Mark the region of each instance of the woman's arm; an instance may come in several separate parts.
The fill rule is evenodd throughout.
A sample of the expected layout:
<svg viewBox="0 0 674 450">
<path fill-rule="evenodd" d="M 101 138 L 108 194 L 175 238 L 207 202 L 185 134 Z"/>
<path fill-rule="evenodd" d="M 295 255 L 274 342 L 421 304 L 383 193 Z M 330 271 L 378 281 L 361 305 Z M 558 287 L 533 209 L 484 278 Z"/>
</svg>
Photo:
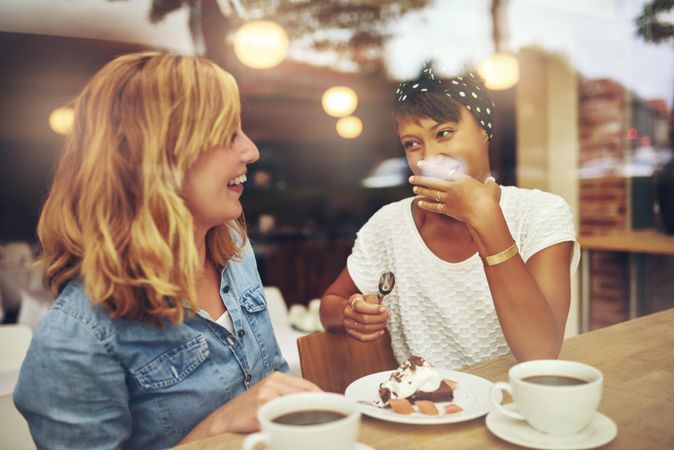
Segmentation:
<svg viewBox="0 0 674 450">
<path fill-rule="evenodd" d="M 485 266 L 485 272 L 496 310 L 504 335 L 512 352 L 518 360 L 557 358 L 562 344 L 570 303 L 570 266 L 573 246 L 572 242 L 563 242 L 544 249 L 532 256 L 525 264 L 519 254 L 507 261 L 493 266 Z M 481 255 L 486 256 L 495 254 L 509 247 L 513 241 L 500 208 L 497 204 L 490 214 L 481 214 L 479 219 L 470 223 L 471 233 Z"/>
<path fill-rule="evenodd" d="M 573 243 L 563 242 L 544 249 L 532 256 L 526 264 L 519 254 L 505 262 L 492 266 L 485 266 L 485 272 L 497 314 L 505 337 L 512 352 L 518 360 L 557 358 L 562 344 L 570 302 L 570 266 Z M 492 178 L 482 183 L 468 176 L 460 175 L 453 181 L 441 181 L 426 177 L 411 176 L 411 182 L 416 185 L 414 192 L 430 199 L 419 203 L 419 207 L 425 210 L 450 216 L 466 223 L 481 256 L 494 255 L 510 247 L 514 242 L 499 204 L 499 188 Z"/>
<path fill-rule="evenodd" d="M 364 342 L 376 340 L 383 335 L 389 315 L 388 310 L 383 306 L 378 304 L 378 298 L 375 294 L 364 295 L 360 294 L 346 267 L 345 267 L 334 282 L 329 286 L 321 298 L 320 313 L 321 321 L 327 330 L 341 332 L 345 332 L 356 339 Z"/>
<path fill-rule="evenodd" d="M 241 394 L 213 412 L 190 431 L 177 445 L 181 445 L 227 432 L 249 433 L 259 429 L 257 414 L 258 409 L 265 403 L 277 397 L 294 393 L 313 391 L 321 391 L 316 385 L 307 380 L 279 372 L 274 372 L 256 384 L 252 388 Z"/>
<path fill-rule="evenodd" d="M 59 309 L 51 309 L 36 330 L 28 353 L 23 363 L 17 385 L 14 391 L 14 401 L 18 409 L 28 422 L 32 436 L 38 448 L 90 449 L 95 448 L 122 448 L 131 433 L 132 423 L 128 402 L 129 397 L 124 368 L 92 335 L 91 331 L 77 320 Z"/>
</svg>

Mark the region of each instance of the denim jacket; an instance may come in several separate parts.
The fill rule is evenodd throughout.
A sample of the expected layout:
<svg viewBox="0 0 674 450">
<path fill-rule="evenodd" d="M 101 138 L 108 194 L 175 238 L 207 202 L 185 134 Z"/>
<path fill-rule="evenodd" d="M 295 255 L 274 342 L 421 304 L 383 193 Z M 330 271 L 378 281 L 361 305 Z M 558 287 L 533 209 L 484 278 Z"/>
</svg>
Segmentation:
<svg viewBox="0 0 674 450">
<path fill-rule="evenodd" d="M 27 421 L 38 448 L 62 449 L 165 448 L 174 445 L 212 412 L 275 371 L 288 371 L 288 366 L 281 354 L 274 335 L 252 249 L 248 242 L 242 260 L 229 262 L 221 274 L 221 297 L 232 318 L 235 331 L 233 335 L 201 312 L 176 326 L 166 325 L 162 328 L 131 320 L 111 319 L 104 309 L 91 303 L 80 280 L 73 280 L 63 290 L 36 329 L 14 393 L 14 402 Z"/>
</svg>

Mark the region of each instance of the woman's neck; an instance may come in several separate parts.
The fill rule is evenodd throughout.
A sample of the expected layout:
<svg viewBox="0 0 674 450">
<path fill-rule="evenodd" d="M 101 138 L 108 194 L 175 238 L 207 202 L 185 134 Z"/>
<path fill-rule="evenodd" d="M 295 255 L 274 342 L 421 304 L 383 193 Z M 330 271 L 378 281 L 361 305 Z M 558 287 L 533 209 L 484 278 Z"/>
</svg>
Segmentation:
<svg viewBox="0 0 674 450">
<path fill-rule="evenodd" d="M 416 227 L 421 238 L 428 249 L 432 253 L 441 260 L 452 263 L 457 263 L 467 259 L 477 252 L 477 250 L 468 226 L 465 223 L 447 216 L 422 210 L 415 204 L 412 209 Z"/>
<path fill-rule="evenodd" d="M 207 261 L 206 252 L 206 232 L 202 232 L 196 231 L 195 235 L 198 258 L 198 271 L 201 272 L 206 268 Z"/>
<path fill-rule="evenodd" d="M 463 222 L 443 214 L 429 212 L 419 208 L 416 201 L 415 201 L 412 208 L 414 219 L 418 229 L 421 230 L 426 227 L 430 228 L 447 230 L 451 236 L 464 236 L 464 233 L 469 234 L 468 226 Z"/>
</svg>

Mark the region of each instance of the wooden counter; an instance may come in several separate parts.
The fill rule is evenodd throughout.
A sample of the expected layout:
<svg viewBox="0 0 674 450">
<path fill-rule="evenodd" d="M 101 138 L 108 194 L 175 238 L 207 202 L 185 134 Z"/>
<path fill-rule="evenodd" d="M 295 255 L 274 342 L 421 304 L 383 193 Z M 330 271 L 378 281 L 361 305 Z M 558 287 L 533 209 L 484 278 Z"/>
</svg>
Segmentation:
<svg viewBox="0 0 674 450">
<path fill-rule="evenodd" d="M 645 302 L 651 295 L 648 283 L 650 279 L 650 256 L 654 254 L 674 255 L 674 235 L 668 235 L 652 229 L 645 229 L 590 236 L 582 236 L 578 238 L 582 251 L 581 266 L 580 325 L 581 332 L 589 331 L 591 319 L 591 272 L 590 268 L 592 251 L 624 252 L 629 254 L 629 282 L 628 305 L 628 318 L 633 319 L 639 315 L 639 304 Z"/>
<path fill-rule="evenodd" d="M 604 393 L 599 410 L 616 422 L 619 431 L 616 439 L 603 448 L 610 449 L 646 449 L 653 450 L 674 448 L 674 345 L 674 308 L 570 338 L 564 344 L 560 358 L 580 361 L 593 365 L 602 371 L 605 377 Z M 378 450 L 408 450 L 413 449 L 436 450 L 451 448 L 479 450 L 497 448 L 501 449 L 518 448 L 501 440 L 490 433 L 484 423 L 484 417 L 463 423 L 431 426 L 401 425 L 363 417 L 359 440 Z M 505 356 L 469 367 L 465 371 L 494 381 L 507 379 L 507 371 L 515 362 L 512 356 Z M 244 436 L 237 434 L 225 434 L 180 447 L 183 450 L 239 450 Z"/>
<path fill-rule="evenodd" d="M 602 235 L 582 236 L 578 238 L 582 249 L 608 251 L 655 254 L 663 254 L 674 255 L 674 235 L 667 235 L 652 229 L 640 230 L 620 232 Z"/>
</svg>

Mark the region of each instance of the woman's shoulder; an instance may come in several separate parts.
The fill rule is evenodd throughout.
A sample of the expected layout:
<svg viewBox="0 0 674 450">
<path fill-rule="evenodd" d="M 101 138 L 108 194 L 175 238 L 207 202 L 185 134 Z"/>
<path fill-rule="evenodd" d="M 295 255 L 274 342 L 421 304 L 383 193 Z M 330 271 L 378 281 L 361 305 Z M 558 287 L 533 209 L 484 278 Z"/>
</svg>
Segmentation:
<svg viewBox="0 0 674 450">
<path fill-rule="evenodd" d="M 365 238 L 369 239 L 375 237 L 387 236 L 391 239 L 395 233 L 396 235 L 403 229 L 399 224 L 406 219 L 406 214 L 411 215 L 411 204 L 415 197 L 409 197 L 397 201 L 386 204 L 374 213 L 359 230 L 357 234 L 359 238 Z"/>
<path fill-rule="evenodd" d="M 397 201 L 386 204 L 383 206 L 372 215 L 368 222 L 374 221 L 375 222 L 385 222 L 393 220 L 398 221 L 406 214 L 410 213 L 411 209 L 411 204 L 416 197 L 412 196 Z"/>
<path fill-rule="evenodd" d="M 75 336 L 85 333 L 93 335 L 96 340 L 103 341 L 112 333 L 115 323 L 103 306 L 95 304 L 87 294 L 83 280 L 78 278 L 70 280 L 56 298 L 53 304 L 39 324 L 35 334 L 49 340 L 56 334 Z"/>
<path fill-rule="evenodd" d="M 544 202 L 555 201 L 565 201 L 562 196 L 538 189 L 532 189 L 513 186 L 500 186 L 504 194 L 519 202 L 526 201 Z"/>
<path fill-rule="evenodd" d="M 68 282 L 63 289 L 57 296 L 51 309 L 72 317 L 84 323 L 96 323 L 108 317 L 102 307 L 94 304 L 86 291 L 85 284 L 82 279 L 78 278 Z"/>
<path fill-rule="evenodd" d="M 559 195 L 537 189 L 530 189 L 511 186 L 502 186 L 502 198 L 501 205 L 505 211 L 517 212 L 521 214 L 532 212 L 547 213 L 557 210 L 564 213 L 570 212 L 570 208 L 567 201 Z"/>
<path fill-rule="evenodd" d="M 528 189 L 509 187 L 504 190 L 504 194 L 511 197 L 501 204 L 509 226 L 520 248 L 520 252 L 525 261 L 542 249 L 561 242 L 574 242 L 574 251 L 571 263 L 571 272 L 575 271 L 580 256 L 579 247 L 576 241 L 575 221 L 572 209 L 565 199 L 558 195 L 535 189 Z"/>
</svg>

